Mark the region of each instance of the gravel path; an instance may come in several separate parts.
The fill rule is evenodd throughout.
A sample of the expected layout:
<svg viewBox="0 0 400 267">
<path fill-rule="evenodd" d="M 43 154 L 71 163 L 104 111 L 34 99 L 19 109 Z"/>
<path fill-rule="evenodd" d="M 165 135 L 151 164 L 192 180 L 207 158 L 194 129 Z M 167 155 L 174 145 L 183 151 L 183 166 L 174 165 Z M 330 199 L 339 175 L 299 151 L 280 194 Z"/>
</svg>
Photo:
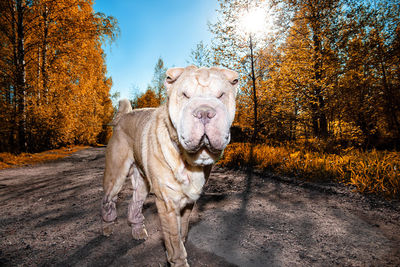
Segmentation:
<svg viewBox="0 0 400 267">
<path fill-rule="evenodd" d="M 191 225 L 186 245 L 190 266 L 388 266 L 400 266 L 400 203 L 362 196 L 341 185 L 302 183 L 290 178 L 264 173 L 236 171 L 214 168 L 204 194 L 199 200 L 191 218 Z M 147 199 L 144 212 L 149 238 L 144 242 L 137 242 L 131 238 L 126 216 L 128 201 L 131 195 L 131 185 L 127 182 L 119 197 L 117 231 L 110 237 L 102 237 L 99 211 L 102 194 L 101 183 L 104 164 L 104 148 L 90 148 L 78 152 L 69 157 L 53 162 L 0 171 L 0 266 L 166 266 L 166 259 L 153 196 Z"/>
</svg>

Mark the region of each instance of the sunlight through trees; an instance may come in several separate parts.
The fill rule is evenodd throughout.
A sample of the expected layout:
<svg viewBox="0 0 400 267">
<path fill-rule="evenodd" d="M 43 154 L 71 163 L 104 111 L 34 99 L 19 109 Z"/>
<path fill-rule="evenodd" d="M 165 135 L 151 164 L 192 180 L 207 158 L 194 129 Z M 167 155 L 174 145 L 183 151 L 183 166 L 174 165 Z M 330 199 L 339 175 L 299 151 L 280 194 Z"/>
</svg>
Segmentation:
<svg viewBox="0 0 400 267">
<path fill-rule="evenodd" d="M 220 0 L 217 21 L 208 25 L 213 35 L 212 46 L 214 58 L 214 63 L 239 70 L 242 76 L 237 113 L 234 129 L 242 141 L 288 141 L 314 137 L 348 146 L 377 146 L 388 147 L 399 146 L 400 135 L 399 126 L 400 111 L 399 46 L 399 25 L 400 5 L 399 1 L 364 1 L 340 0 L 324 1 L 318 0 L 234 1 Z"/>
</svg>

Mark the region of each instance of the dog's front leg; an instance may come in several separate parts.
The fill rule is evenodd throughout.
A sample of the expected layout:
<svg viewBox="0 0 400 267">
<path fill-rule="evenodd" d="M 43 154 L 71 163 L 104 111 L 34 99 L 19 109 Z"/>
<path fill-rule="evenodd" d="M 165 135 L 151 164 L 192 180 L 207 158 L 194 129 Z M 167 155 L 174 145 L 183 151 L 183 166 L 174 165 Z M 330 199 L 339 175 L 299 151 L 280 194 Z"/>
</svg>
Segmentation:
<svg viewBox="0 0 400 267">
<path fill-rule="evenodd" d="M 160 219 L 165 244 L 167 251 L 167 258 L 172 267 L 189 266 L 187 262 L 187 254 L 183 242 L 181 235 L 181 222 L 180 211 L 178 207 L 171 201 L 166 201 L 156 198 L 156 204 L 158 211 Z"/>
<path fill-rule="evenodd" d="M 190 203 L 192 204 L 188 204 L 182 211 L 181 222 L 181 233 L 182 241 L 185 242 L 187 237 L 189 225 L 190 217 L 190 215 L 194 207 L 194 203 Z"/>
</svg>

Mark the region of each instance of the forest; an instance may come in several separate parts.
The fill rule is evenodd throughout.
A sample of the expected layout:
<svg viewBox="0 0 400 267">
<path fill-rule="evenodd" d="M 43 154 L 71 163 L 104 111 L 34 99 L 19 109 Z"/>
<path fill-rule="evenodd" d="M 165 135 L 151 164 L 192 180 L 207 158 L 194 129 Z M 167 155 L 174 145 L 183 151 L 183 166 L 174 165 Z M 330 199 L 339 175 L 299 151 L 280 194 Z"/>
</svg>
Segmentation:
<svg viewBox="0 0 400 267">
<path fill-rule="evenodd" d="M 359 191 L 377 192 L 386 196 L 399 196 L 400 136 L 400 2 L 385 0 L 366 1 L 343 0 L 274 0 L 268 1 L 218 0 L 217 19 L 207 24 L 213 39 L 200 41 L 191 51 L 186 63 L 200 66 L 220 66 L 237 70 L 241 76 L 236 115 L 232 130 L 232 142 L 219 164 L 227 166 L 252 166 L 313 180 L 328 179 L 355 185 Z M 106 143 L 113 129 L 107 125 L 114 114 L 110 92 L 112 81 L 107 75 L 103 45 L 116 39 L 120 31 L 115 17 L 93 12 L 93 0 L 2 0 L 0 6 L 0 152 L 34 152 L 76 144 L 90 144 Z M 134 92 L 131 100 L 133 108 L 154 107 L 166 102 L 164 82 L 167 65 L 173 66 L 174 62 L 165 63 L 160 56 L 155 65 L 153 78 L 144 93 Z"/>
<path fill-rule="evenodd" d="M 106 77 L 106 68 L 102 44 L 108 41 L 112 42 L 117 36 L 119 31 L 116 19 L 93 11 L 93 1 L 83 0 L 54 1 L 48 0 L 2 0 L 0 6 L 0 151 L 8 151 L 13 153 L 42 151 L 47 149 L 74 144 L 89 144 L 104 143 L 111 130 L 106 125 L 113 116 L 113 108 L 109 93 L 112 83 L 111 78 Z"/>
</svg>

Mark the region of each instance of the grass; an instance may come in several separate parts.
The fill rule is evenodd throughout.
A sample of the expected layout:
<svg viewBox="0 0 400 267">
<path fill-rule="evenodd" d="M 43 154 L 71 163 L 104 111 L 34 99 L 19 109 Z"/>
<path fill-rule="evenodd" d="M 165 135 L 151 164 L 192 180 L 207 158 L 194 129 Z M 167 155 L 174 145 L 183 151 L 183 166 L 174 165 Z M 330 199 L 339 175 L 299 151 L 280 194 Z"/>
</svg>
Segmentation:
<svg viewBox="0 0 400 267">
<path fill-rule="evenodd" d="M 87 148 L 89 146 L 70 146 L 72 147 L 67 147 L 56 149 L 51 150 L 38 153 L 22 153 L 17 155 L 10 153 L 0 153 L 0 169 L 10 168 L 33 164 L 40 163 L 57 159 L 65 157 L 77 151 Z"/>
<path fill-rule="evenodd" d="M 313 152 L 287 146 L 281 146 L 275 147 L 263 144 L 254 146 L 252 160 L 250 154 L 251 148 L 250 144 L 244 143 L 235 143 L 229 145 L 225 151 L 223 158 L 217 163 L 223 166 L 232 167 L 243 167 L 253 164 L 257 169 L 268 170 L 286 175 L 292 175 L 304 180 L 316 182 L 324 182 L 333 181 L 355 186 L 358 191 L 362 193 L 371 193 L 381 195 L 387 198 L 400 199 L 400 152 L 379 151 L 375 150 L 364 152 L 360 150 L 353 150 L 343 151 L 339 154 L 331 154 L 320 152 Z"/>
</svg>

